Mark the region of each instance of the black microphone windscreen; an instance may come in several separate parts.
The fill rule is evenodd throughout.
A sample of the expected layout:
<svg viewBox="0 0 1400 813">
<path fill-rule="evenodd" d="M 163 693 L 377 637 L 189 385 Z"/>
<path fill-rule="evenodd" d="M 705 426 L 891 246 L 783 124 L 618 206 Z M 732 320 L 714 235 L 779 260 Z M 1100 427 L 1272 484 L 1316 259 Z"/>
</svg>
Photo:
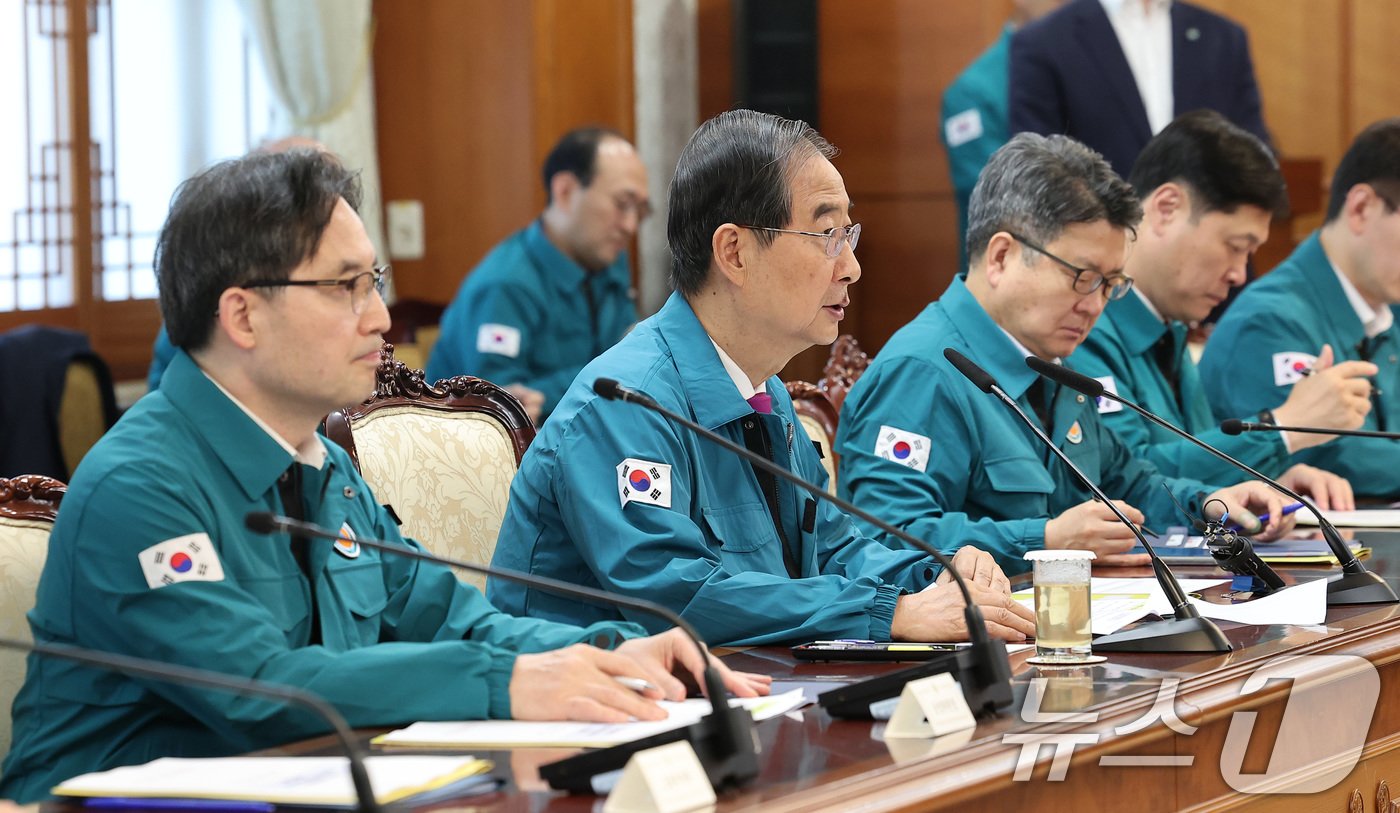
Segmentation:
<svg viewBox="0 0 1400 813">
<path fill-rule="evenodd" d="M 950 347 L 944 349 L 944 356 L 957 370 L 982 391 L 990 394 L 996 383 L 995 379 L 978 365 L 956 350 Z"/>
<path fill-rule="evenodd" d="M 277 532 L 279 528 L 275 515 L 269 512 L 250 512 L 245 515 L 245 526 L 250 530 L 259 534 L 272 534 Z"/>
<path fill-rule="evenodd" d="M 1036 357 L 1032 356 L 1026 358 L 1026 365 L 1036 372 L 1060 384 L 1090 397 L 1097 398 L 1103 396 L 1105 388 L 1102 382 L 1059 364 L 1055 364 Z"/>
<path fill-rule="evenodd" d="M 1228 435 L 1240 435 L 1244 430 L 1244 423 L 1239 419 L 1228 419 L 1220 423 L 1221 431 Z"/>
<path fill-rule="evenodd" d="M 620 397 L 619 390 L 619 382 L 610 378 L 601 377 L 595 379 L 592 389 L 598 395 L 608 400 L 616 400 Z"/>
</svg>

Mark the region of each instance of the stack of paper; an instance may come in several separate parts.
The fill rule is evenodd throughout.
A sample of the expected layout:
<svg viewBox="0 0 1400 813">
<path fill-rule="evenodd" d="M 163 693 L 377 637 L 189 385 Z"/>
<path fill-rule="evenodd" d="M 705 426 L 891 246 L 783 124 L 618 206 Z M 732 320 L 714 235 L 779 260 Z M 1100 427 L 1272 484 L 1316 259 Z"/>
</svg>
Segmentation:
<svg viewBox="0 0 1400 813">
<path fill-rule="evenodd" d="M 1339 527 L 1364 528 L 1385 528 L 1400 529 L 1400 510 L 1390 509 L 1379 509 L 1369 510 L 1364 509 L 1352 511 L 1324 511 L 1323 513 L 1332 524 Z M 1318 520 L 1310 511 L 1301 510 L 1296 513 L 1298 525 L 1318 525 Z"/>
<path fill-rule="evenodd" d="M 349 760 L 343 757 L 233 757 L 229 758 L 164 758 L 139 766 L 129 766 L 75 777 L 57 786 L 52 793 L 62 796 L 163 799 L 236 800 L 298 806 L 355 807 L 358 800 L 349 773 Z M 418 797 L 488 772 L 494 766 L 487 761 L 461 756 L 374 756 L 366 758 L 366 767 L 377 801 L 382 804 Z"/>
<path fill-rule="evenodd" d="M 704 699 L 689 699 L 681 702 L 659 701 L 659 705 L 668 711 L 669 718 L 655 722 L 601 723 L 514 721 L 419 722 L 373 739 L 374 745 L 415 748 L 489 748 L 494 749 L 526 747 L 606 747 L 635 740 L 694 723 L 711 711 L 710 701 Z M 747 708 L 758 722 L 780 715 L 806 704 L 801 687 L 782 694 L 752 698 L 730 699 L 731 705 Z"/>
</svg>

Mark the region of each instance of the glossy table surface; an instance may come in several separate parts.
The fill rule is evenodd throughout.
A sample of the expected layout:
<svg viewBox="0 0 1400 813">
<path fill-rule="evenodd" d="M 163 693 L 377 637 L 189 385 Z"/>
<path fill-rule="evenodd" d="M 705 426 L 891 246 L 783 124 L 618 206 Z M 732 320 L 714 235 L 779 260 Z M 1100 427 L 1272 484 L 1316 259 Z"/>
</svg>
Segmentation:
<svg viewBox="0 0 1400 813">
<path fill-rule="evenodd" d="M 1105 664 L 1044 670 L 1026 663 L 1030 651 L 1011 655 L 1015 702 L 996 716 L 980 719 L 975 730 L 932 740 L 883 740 L 880 722 L 835 720 L 815 706 L 758 724 L 763 772 L 750 786 L 721 796 L 720 810 L 870 810 L 949 809 L 968 804 L 1039 808 L 1089 802 L 1101 809 L 1167 810 L 1237 806 L 1249 800 L 1226 786 L 1223 744 L 1237 711 L 1254 710 L 1259 721 L 1240 768 L 1256 774 L 1268 769 L 1272 744 L 1289 698 L 1291 682 L 1277 679 L 1247 691 L 1246 684 L 1259 667 L 1285 655 L 1304 655 L 1332 689 L 1310 693 L 1307 708 L 1320 727 L 1342 719 L 1356 707 L 1354 684 L 1332 681 L 1337 656 L 1366 659 L 1380 677 L 1382 701 L 1368 724 L 1367 758 L 1400 746 L 1400 709 L 1390 713 L 1383 700 L 1400 676 L 1400 604 L 1329 609 L 1325 626 L 1245 626 L 1219 622 L 1235 649 L 1219 654 L 1110 654 Z M 492 760 L 505 783 L 498 792 L 459 800 L 448 806 L 483 811 L 578 811 L 600 809 L 600 798 L 551 792 L 538 776 L 538 767 L 576 751 L 553 749 L 524 749 L 511 752 L 472 752 Z M 777 680 L 833 686 L 906 666 L 895 664 L 800 663 L 784 649 L 758 648 L 725 655 L 731 667 L 770 674 Z M 1028 778 L 1014 778 L 1024 738 L 1077 740 L 1060 781 L 1049 781 L 1055 749 L 1040 746 Z M 1375 552 L 1366 565 L 1400 590 L 1400 534 L 1362 533 Z M 1174 731 L 1160 720 L 1133 726 L 1153 709 L 1164 681 L 1179 681 L 1172 706 L 1191 733 Z M 1191 759 L 1191 766 L 1106 767 L 1100 760 L 1111 755 Z M 335 753 L 331 740 L 322 738 L 267 752 L 285 754 Z M 1287 582 L 1324 578 L 1336 568 L 1302 567 L 1279 570 Z M 1207 567 L 1175 567 L 1181 576 L 1222 575 Z M 1099 575 L 1151 575 L 1144 569 L 1099 571 Z M 1035 685 L 1040 703 L 1025 707 L 1026 692 Z M 364 731 L 366 740 L 380 731 Z"/>
</svg>

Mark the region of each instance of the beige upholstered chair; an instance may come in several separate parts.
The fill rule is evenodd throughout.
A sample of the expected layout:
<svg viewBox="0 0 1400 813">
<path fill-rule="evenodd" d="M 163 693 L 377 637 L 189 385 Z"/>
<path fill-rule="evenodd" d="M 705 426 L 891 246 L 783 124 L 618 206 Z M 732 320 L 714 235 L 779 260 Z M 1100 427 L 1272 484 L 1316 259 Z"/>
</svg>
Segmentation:
<svg viewBox="0 0 1400 813">
<path fill-rule="evenodd" d="M 0 478 L 0 637 L 32 642 L 32 635 L 25 615 L 33 608 L 39 577 L 45 563 L 49 536 L 59 503 L 66 489 L 62 482 L 39 475 L 24 475 L 10 479 Z M 21 652 L 0 650 L 0 754 L 7 753 L 11 740 L 11 720 L 9 711 L 25 676 L 26 658 Z"/>
<path fill-rule="evenodd" d="M 393 345 L 384 344 L 374 395 L 361 405 L 327 416 L 327 436 L 348 450 L 379 502 L 390 506 L 402 523 L 402 534 L 416 539 L 436 555 L 483 564 L 491 561 L 506 508 L 510 483 L 536 431 L 519 402 L 500 387 L 479 378 L 460 376 L 427 385 L 421 372 L 395 360 Z M 485 577 L 460 572 L 461 579 L 484 588 Z"/>
</svg>

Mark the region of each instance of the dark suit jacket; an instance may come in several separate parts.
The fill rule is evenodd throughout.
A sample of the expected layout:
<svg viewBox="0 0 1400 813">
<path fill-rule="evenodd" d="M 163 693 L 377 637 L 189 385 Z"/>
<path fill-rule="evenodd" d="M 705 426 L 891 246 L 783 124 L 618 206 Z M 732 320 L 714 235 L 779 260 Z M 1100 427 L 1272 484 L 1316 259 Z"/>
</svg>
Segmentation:
<svg viewBox="0 0 1400 813">
<path fill-rule="evenodd" d="M 1063 8 L 1023 28 L 1013 37 L 1010 50 L 1009 129 L 1013 133 L 1068 134 L 1101 153 L 1121 176 L 1127 177 L 1137 156 L 1152 135 L 1135 79 L 1100 0 L 1073 0 Z M 1174 114 L 1205 108 L 1216 110 L 1241 127 L 1269 142 L 1245 30 L 1217 14 L 1177 0 L 1171 7 Z"/>
</svg>

